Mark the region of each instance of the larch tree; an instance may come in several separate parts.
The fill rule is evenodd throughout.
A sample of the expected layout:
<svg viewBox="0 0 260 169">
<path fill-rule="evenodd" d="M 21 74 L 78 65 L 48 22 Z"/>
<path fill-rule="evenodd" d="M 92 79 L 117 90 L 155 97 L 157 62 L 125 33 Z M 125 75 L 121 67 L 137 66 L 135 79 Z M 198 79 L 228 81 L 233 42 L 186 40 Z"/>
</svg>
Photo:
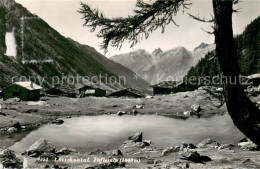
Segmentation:
<svg viewBox="0 0 260 169">
<path fill-rule="evenodd" d="M 214 17 L 209 20 L 204 19 L 191 15 L 192 18 L 203 22 L 210 22 L 214 24 L 214 30 L 212 33 L 215 37 L 216 48 L 215 52 L 219 62 L 221 70 L 226 80 L 223 81 L 224 95 L 228 111 L 236 127 L 244 134 L 260 147 L 260 111 L 252 101 L 246 95 L 239 79 L 239 70 L 235 42 L 233 35 L 232 20 L 232 14 L 237 11 L 232 8 L 235 4 L 239 3 L 239 0 L 212 0 Z M 165 27 L 169 24 L 173 24 L 177 25 L 174 18 L 179 11 L 185 11 L 192 3 L 188 0 L 157 0 L 151 4 L 139 0 L 136 4 L 136 8 L 134 11 L 134 15 L 124 18 L 120 17 L 114 18 L 107 18 L 98 9 L 91 9 L 89 5 L 81 2 L 81 8 L 78 12 L 82 14 L 85 21 L 84 27 L 85 26 L 91 27 L 94 32 L 98 26 L 100 29 L 97 36 L 103 39 L 101 46 L 106 52 L 110 44 L 113 47 L 120 48 L 125 40 L 126 41 L 130 42 L 132 46 L 136 45 L 141 39 L 149 37 L 150 33 L 160 28 L 164 31 Z"/>
</svg>

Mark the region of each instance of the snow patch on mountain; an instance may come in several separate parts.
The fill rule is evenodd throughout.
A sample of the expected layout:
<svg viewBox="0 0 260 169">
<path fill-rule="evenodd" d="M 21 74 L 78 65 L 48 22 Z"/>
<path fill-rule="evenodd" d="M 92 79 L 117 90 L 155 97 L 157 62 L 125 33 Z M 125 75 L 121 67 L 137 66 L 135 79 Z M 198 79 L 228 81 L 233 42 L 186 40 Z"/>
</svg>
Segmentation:
<svg viewBox="0 0 260 169">
<path fill-rule="evenodd" d="M 6 32 L 5 40 L 7 49 L 6 52 L 6 54 L 5 55 L 13 57 L 16 59 L 17 55 L 17 51 L 16 47 L 17 47 L 15 36 L 15 28 L 13 28 L 12 32 Z"/>
</svg>

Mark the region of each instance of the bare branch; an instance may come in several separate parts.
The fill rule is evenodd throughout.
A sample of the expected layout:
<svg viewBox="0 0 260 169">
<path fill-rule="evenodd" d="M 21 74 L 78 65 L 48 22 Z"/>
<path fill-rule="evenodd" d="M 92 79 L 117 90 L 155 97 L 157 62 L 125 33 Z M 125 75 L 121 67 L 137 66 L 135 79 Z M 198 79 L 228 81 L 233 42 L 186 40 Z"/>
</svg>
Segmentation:
<svg viewBox="0 0 260 169">
<path fill-rule="evenodd" d="M 188 13 L 189 16 L 194 19 L 201 22 L 203 22 L 207 23 L 205 22 L 210 23 L 214 22 L 214 18 L 211 19 L 211 20 L 204 18 L 200 18 L 198 14 L 198 16 L 194 16 L 194 15 Z"/>
<path fill-rule="evenodd" d="M 213 32 L 207 31 L 202 28 L 200 29 L 207 33 L 211 35 L 215 33 Z"/>
</svg>

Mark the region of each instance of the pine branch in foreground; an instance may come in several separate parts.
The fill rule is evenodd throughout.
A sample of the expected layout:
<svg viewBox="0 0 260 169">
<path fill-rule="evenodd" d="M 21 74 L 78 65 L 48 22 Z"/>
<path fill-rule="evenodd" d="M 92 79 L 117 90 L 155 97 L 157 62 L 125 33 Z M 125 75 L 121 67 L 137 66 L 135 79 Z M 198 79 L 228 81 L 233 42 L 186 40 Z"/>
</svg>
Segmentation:
<svg viewBox="0 0 260 169">
<path fill-rule="evenodd" d="M 126 18 L 118 17 L 110 19 L 104 16 L 102 12 L 97 9 L 91 9 L 90 6 L 84 3 L 81 3 L 81 8 L 78 12 L 82 14 L 85 21 L 84 26 L 92 27 L 91 31 L 95 31 L 97 27 L 100 27 L 100 31 L 98 32 L 97 36 L 102 38 L 103 41 L 100 48 L 104 49 L 106 53 L 109 45 L 109 44 L 113 47 L 120 49 L 124 41 L 129 41 L 132 47 L 144 38 L 148 38 L 150 33 L 151 33 L 161 27 L 163 34 L 165 28 L 168 24 L 172 23 L 178 26 L 173 17 L 177 15 L 178 11 L 184 10 L 188 8 L 191 3 L 187 0 L 158 0 L 151 4 L 139 0 L 136 4 L 136 8 L 134 11 L 135 14 Z"/>
</svg>

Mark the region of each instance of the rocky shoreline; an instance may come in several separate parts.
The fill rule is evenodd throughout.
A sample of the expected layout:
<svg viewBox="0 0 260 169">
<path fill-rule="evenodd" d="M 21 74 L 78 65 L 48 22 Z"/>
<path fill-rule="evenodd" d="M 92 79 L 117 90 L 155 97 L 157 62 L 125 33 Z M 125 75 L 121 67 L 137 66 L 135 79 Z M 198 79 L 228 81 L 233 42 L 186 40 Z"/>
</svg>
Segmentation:
<svg viewBox="0 0 260 169">
<path fill-rule="evenodd" d="M 29 168 L 118 168 L 122 167 L 131 168 L 234 168 L 238 167 L 247 168 L 260 168 L 260 160 L 259 149 L 250 141 L 244 138 L 238 145 L 226 144 L 221 144 L 216 141 L 209 139 L 204 140 L 196 146 L 191 143 L 184 143 L 181 145 L 173 145 L 173 147 L 163 148 L 154 147 L 151 140 L 142 140 L 138 133 L 124 142 L 118 149 L 109 151 L 98 150 L 92 152 L 80 153 L 73 149 L 69 148 L 64 148 L 60 150 L 56 150 L 56 146 L 46 140 L 42 139 L 37 142 L 25 152 L 21 154 L 5 149 L 10 146 L 0 146 L 1 153 L 0 158 L 1 163 L 5 162 L 14 167 L 25 165 L 25 161 L 29 164 Z M 23 102 L 16 100 L 0 101 L 2 108 L 0 122 L 1 135 L 8 135 L 14 133 L 19 133 L 28 132 L 48 123 L 53 123 L 59 125 L 63 123 L 63 118 L 69 118 L 83 116 L 88 116 L 110 114 L 124 115 L 151 114 L 181 119 L 194 118 L 208 118 L 217 115 L 222 115 L 226 113 L 225 104 L 208 92 L 209 88 L 200 88 L 192 92 L 184 92 L 175 94 L 149 97 L 141 99 L 121 98 L 98 98 L 92 97 L 86 98 L 44 97 L 38 102 Z M 49 147 L 41 151 L 30 151 L 43 145 Z M 217 88 L 210 88 L 211 91 L 217 92 Z"/>
<path fill-rule="evenodd" d="M 79 153 L 77 150 L 69 148 L 63 148 L 57 151 L 55 145 L 44 139 L 40 139 L 29 147 L 26 151 L 21 154 L 18 154 L 11 150 L 7 149 L 0 151 L 0 160 L 3 165 L 8 168 L 86 168 L 90 169 L 97 168 L 154 168 L 238 168 L 260 168 L 260 160 L 259 147 L 246 138 L 242 139 L 237 145 L 229 144 L 221 144 L 214 140 L 210 139 L 206 139 L 197 145 L 190 143 L 183 143 L 180 145 L 164 148 L 160 148 L 154 147 L 151 140 L 143 140 L 142 138 L 143 132 L 137 132 L 126 140 L 118 149 L 107 151 L 99 150 L 83 153 Z"/>
</svg>

